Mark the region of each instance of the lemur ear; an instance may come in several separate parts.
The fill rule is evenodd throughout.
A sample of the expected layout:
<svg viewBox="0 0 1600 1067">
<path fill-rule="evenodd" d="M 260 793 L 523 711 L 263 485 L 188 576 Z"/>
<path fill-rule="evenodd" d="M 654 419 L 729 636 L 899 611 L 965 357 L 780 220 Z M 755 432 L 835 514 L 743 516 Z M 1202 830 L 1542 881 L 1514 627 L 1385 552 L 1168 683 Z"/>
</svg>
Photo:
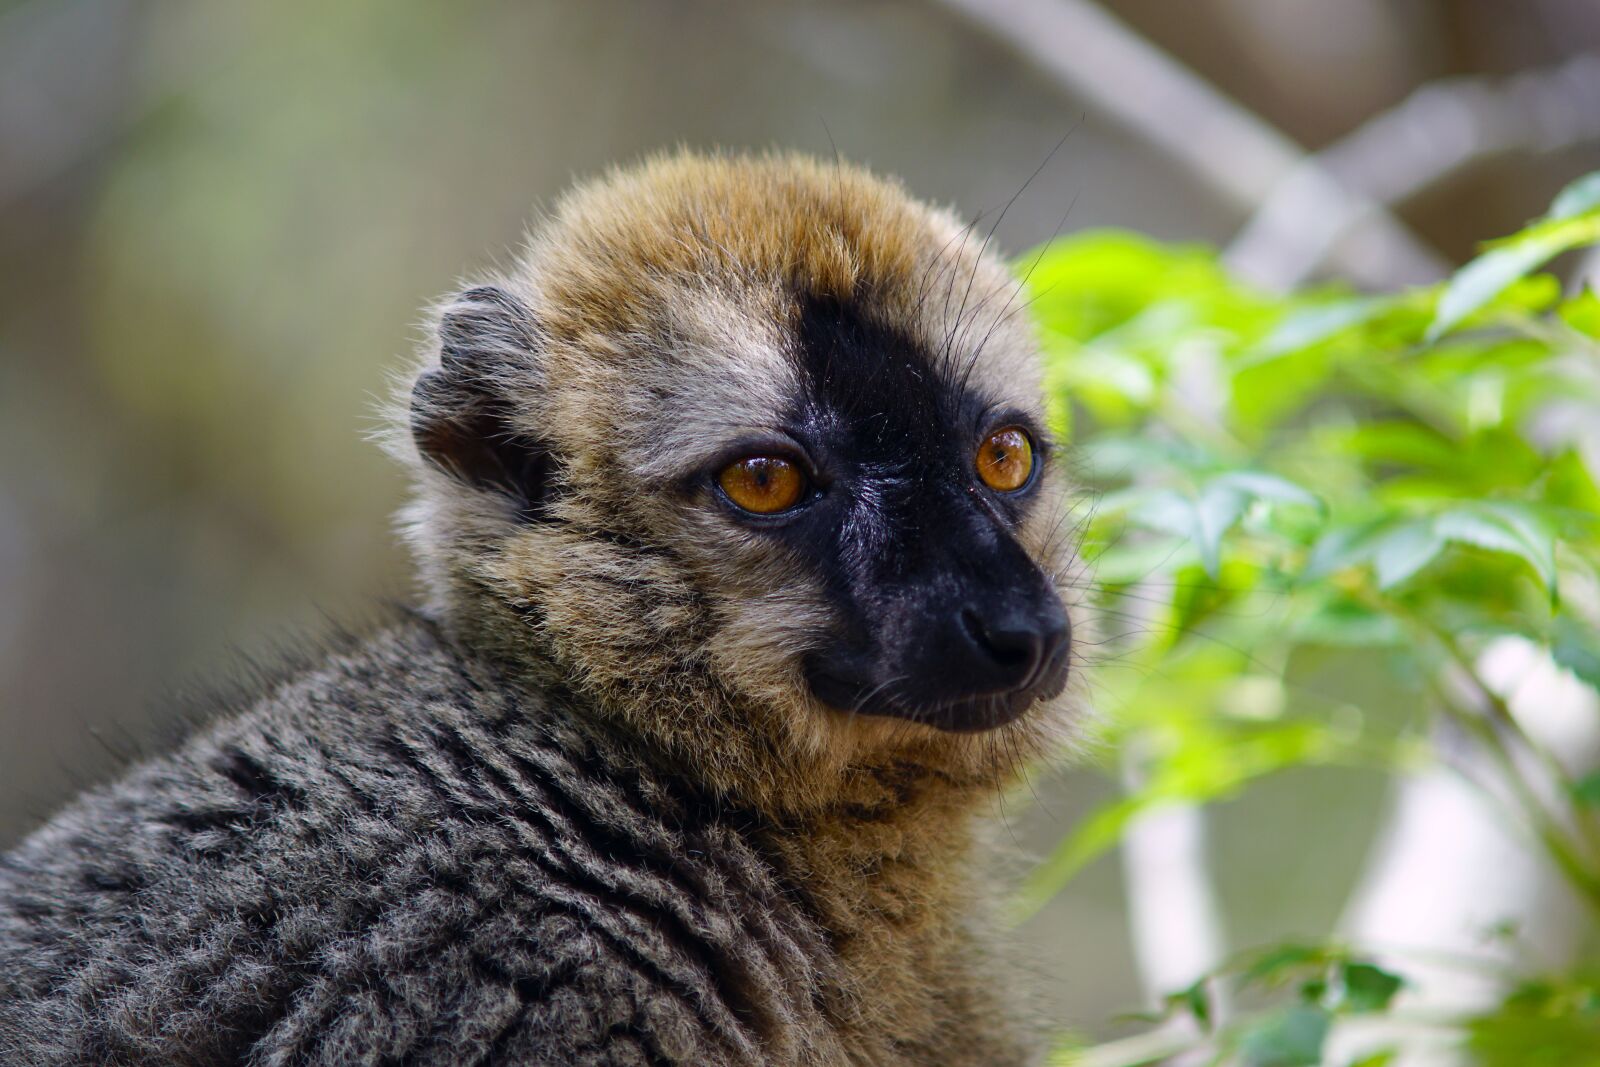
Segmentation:
<svg viewBox="0 0 1600 1067">
<path fill-rule="evenodd" d="M 507 393 L 525 382 L 540 342 L 538 326 L 531 310 L 499 286 L 482 286 L 464 292 L 443 308 L 438 325 L 440 366 L 421 375 L 412 389 L 410 409 L 413 440 L 424 458 L 464 484 L 506 496 L 520 521 L 537 521 L 549 490 L 551 463 L 549 450 L 510 419 L 512 401 Z"/>
</svg>

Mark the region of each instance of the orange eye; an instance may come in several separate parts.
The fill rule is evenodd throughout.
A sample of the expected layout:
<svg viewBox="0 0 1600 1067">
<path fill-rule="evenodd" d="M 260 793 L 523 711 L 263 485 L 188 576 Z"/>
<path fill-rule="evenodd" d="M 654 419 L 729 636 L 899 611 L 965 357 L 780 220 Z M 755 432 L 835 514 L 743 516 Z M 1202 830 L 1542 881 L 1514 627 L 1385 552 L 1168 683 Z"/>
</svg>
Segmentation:
<svg viewBox="0 0 1600 1067">
<path fill-rule="evenodd" d="M 1013 492 L 1027 484 L 1033 470 L 1034 458 L 1032 442 L 1026 431 L 1020 427 L 1012 426 L 993 431 L 980 445 L 976 459 L 976 466 L 979 477 L 989 488 L 1002 492 Z"/>
<path fill-rule="evenodd" d="M 773 514 L 787 510 L 799 503 L 806 487 L 806 478 L 796 464 L 776 456 L 751 456 L 732 463 L 719 473 L 718 482 L 725 493 L 739 507 L 757 514 Z"/>
</svg>

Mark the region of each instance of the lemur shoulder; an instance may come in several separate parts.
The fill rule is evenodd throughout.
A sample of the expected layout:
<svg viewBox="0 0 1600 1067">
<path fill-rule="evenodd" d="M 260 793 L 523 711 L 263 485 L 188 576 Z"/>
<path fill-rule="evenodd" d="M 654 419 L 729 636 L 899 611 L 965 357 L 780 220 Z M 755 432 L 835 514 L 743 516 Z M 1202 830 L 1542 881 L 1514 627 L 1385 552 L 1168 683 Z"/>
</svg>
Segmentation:
<svg viewBox="0 0 1600 1067">
<path fill-rule="evenodd" d="M 1044 429 L 1035 352 L 1014 278 L 954 217 L 859 169 L 784 155 L 708 157 L 679 152 L 577 187 L 538 228 L 514 272 L 448 299 L 435 314 L 435 343 L 409 381 L 392 446 L 416 481 L 403 524 L 427 593 L 421 608 L 228 712 L 175 750 L 78 799 L 0 860 L 0 1061 L 9 1064 L 1011 1064 L 1031 1061 L 1029 1026 L 1013 1012 L 988 947 L 977 846 L 995 790 L 1070 728 L 1070 547 L 1063 542 L 1063 476 Z"/>
</svg>

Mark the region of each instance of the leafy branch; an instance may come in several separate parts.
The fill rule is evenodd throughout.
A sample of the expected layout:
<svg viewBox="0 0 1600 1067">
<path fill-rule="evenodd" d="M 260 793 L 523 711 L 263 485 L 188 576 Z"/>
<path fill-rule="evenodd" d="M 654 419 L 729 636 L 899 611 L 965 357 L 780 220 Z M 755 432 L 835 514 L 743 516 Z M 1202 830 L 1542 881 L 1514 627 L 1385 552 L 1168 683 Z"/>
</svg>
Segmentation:
<svg viewBox="0 0 1600 1067">
<path fill-rule="evenodd" d="M 1368 297 L 1325 286 L 1278 297 L 1236 281 L 1207 248 L 1166 246 L 1121 233 L 1078 234 L 1028 257 L 1055 419 L 1098 503 L 1085 528 L 1094 552 L 1091 598 L 1111 632 L 1119 669 L 1100 678 L 1106 750 L 1139 754 L 1138 787 L 1086 814 L 1027 883 L 1015 914 L 1030 915 L 1144 813 L 1169 803 L 1214 803 L 1286 768 L 1354 764 L 1399 773 L 1432 747 L 1437 715 L 1470 740 L 1481 770 L 1470 775 L 1600 916 L 1600 774 L 1567 765 L 1484 674 L 1484 655 L 1506 640 L 1521 642 L 1600 693 L 1600 502 L 1590 446 L 1563 409 L 1600 419 L 1600 297 L 1587 290 L 1568 295 L 1541 269 L 1559 254 L 1600 242 L 1600 174 L 1569 185 L 1546 213 L 1436 286 Z M 1296 1065 L 1320 1045 L 1337 1010 L 1328 990 L 1350 985 L 1343 971 L 1287 1007 L 1196 1038 L 1221 1063 Z M 1328 653 L 1386 665 L 1393 692 L 1414 694 L 1413 713 L 1400 719 L 1349 694 L 1306 687 L 1297 664 Z M 1200 411 L 1191 396 L 1200 369 L 1221 392 Z M 1479 1022 L 1463 1017 L 1437 1022 L 1471 1038 Z M 1358 966 L 1347 953 L 1318 956 L 1319 966 Z M 1124 1046 L 1139 1056 L 1172 1037 Z"/>
</svg>

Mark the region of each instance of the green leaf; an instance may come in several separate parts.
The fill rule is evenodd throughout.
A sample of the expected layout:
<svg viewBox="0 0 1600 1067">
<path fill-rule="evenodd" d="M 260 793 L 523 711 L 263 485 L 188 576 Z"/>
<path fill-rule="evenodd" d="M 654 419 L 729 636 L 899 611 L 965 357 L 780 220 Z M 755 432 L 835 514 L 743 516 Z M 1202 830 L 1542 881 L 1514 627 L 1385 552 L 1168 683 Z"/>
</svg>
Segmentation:
<svg viewBox="0 0 1600 1067">
<path fill-rule="evenodd" d="M 1425 341 L 1434 342 L 1517 280 L 1538 267 L 1563 250 L 1563 245 L 1548 241 L 1493 249 L 1474 259 L 1454 275 L 1439 300 L 1434 318 L 1425 334 Z"/>
<path fill-rule="evenodd" d="M 1222 474 L 1211 480 L 1210 485 L 1240 490 L 1254 498 L 1274 503 L 1292 504 L 1322 510 L 1325 504 L 1317 495 L 1282 477 L 1261 471 L 1241 470 Z"/>
<path fill-rule="evenodd" d="M 1322 1062 L 1322 1051 L 1330 1028 L 1331 1016 L 1325 1009 L 1307 1004 L 1299 1004 L 1273 1014 L 1245 1034 L 1240 1044 L 1241 1061 L 1249 1067 L 1318 1067 Z"/>
<path fill-rule="evenodd" d="M 1298 309 L 1282 319 L 1263 343 L 1243 363 L 1248 366 L 1297 352 L 1328 340 L 1347 330 L 1365 323 L 1390 306 L 1390 299 L 1363 297 Z"/>
<path fill-rule="evenodd" d="M 1546 523 L 1530 509 L 1513 503 L 1486 501 L 1458 506 L 1435 516 L 1433 530 L 1441 538 L 1513 555 L 1527 562 L 1552 594 L 1556 592 L 1558 578 L 1555 559 L 1555 535 Z"/>
<path fill-rule="evenodd" d="M 1183 537 L 1193 545 L 1208 576 L 1214 579 L 1220 574 L 1221 538 L 1243 513 L 1249 501 L 1247 494 L 1226 484 L 1212 482 L 1196 497 L 1171 489 L 1156 489 L 1143 493 L 1130 512 L 1130 520 L 1141 525 Z"/>
<path fill-rule="evenodd" d="M 1600 338 L 1600 298 L 1592 288 L 1586 287 L 1581 293 L 1562 303 L 1557 312 L 1559 316 L 1570 328 L 1591 338 Z"/>
<path fill-rule="evenodd" d="M 1241 976 L 1241 981 L 1245 984 L 1261 983 L 1270 985 L 1282 981 L 1286 975 L 1302 971 L 1309 966 L 1324 967 L 1335 955 L 1328 946 L 1320 944 L 1297 944 L 1292 943 L 1273 946 L 1255 955 Z"/>
<path fill-rule="evenodd" d="M 1187 1010 L 1203 1030 L 1210 1031 L 1212 1024 L 1213 1014 L 1207 978 L 1202 978 L 1186 988 L 1170 995 L 1165 998 L 1169 1007 L 1179 1007 Z"/>
<path fill-rule="evenodd" d="M 1208 479 L 1195 497 L 1169 488 L 1130 490 L 1130 519 L 1138 524 L 1186 538 L 1193 546 L 1207 575 L 1215 580 L 1219 575 L 1221 566 L 1221 543 L 1224 536 L 1239 520 L 1253 499 L 1322 509 L 1322 502 L 1318 497 L 1286 479 L 1265 472 L 1248 470 L 1228 472 Z"/>
<path fill-rule="evenodd" d="M 1360 962 L 1346 962 L 1341 969 L 1343 987 L 1342 1008 L 1353 1013 L 1368 1013 L 1385 1011 L 1405 982 L 1402 978 L 1373 964 Z"/>
<path fill-rule="evenodd" d="M 1444 547 L 1445 541 L 1434 529 L 1432 523 L 1426 520 L 1416 520 L 1391 528 L 1374 543 L 1372 556 L 1379 588 L 1386 589 L 1405 581 L 1432 561 Z"/>
<path fill-rule="evenodd" d="M 1196 520 L 1194 499 L 1186 494 L 1170 488 L 1159 488 L 1148 490 L 1135 490 L 1132 498 L 1133 502 L 1129 510 L 1130 521 L 1149 528 L 1163 531 L 1191 540 L 1195 538 Z"/>
<path fill-rule="evenodd" d="M 1593 628 L 1563 612 L 1557 614 L 1554 625 L 1554 639 L 1552 643 L 1552 655 L 1557 664 L 1569 671 L 1592 688 L 1600 691 L 1600 635 L 1596 634 Z"/>
<path fill-rule="evenodd" d="M 1329 528 L 1312 547 L 1300 575 L 1301 582 L 1316 582 L 1332 574 L 1370 559 L 1376 539 L 1382 528 L 1381 522 L 1368 522 Z"/>
<path fill-rule="evenodd" d="M 1244 492 L 1227 484 L 1219 478 L 1205 485 L 1194 505 L 1194 534 L 1195 546 L 1208 576 L 1214 580 L 1220 575 L 1221 538 L 1241 517 L 1249 502 L 1249 496 Z"/>
<path fill-rule="evenodd" d="M 1600 490 L 1582 454 L 1575 449 L 1569 449 L 1546 461 L 1542 502 L 1548 506 L 1571 511 L 1582 517 L 1584 526 L 1600 521 Z M 1566 531 L 1568 537 L 1585 537 L 1593 534 L 1592 530 Z"/>
<path fill-rule="evenodd" d="M 1600 240 L 1600 171 L 1574 181 L 1559 193 L 1543 219 L 1480 255 L 1455 274 L 1440 299 L 1424 339 L 1432 343 L 1514 283 L 1561 252 Z"/>
<path fill-rule="evenodd" d="M 1498 296 L 1512 284 L 1560 253 L 1600 239 L 1600 214 L 1589 213 L 1568 217 L 1557 217 L 1536 225 L 1475 258 L 1453 276 L 1437 304 L 1434 319 L 1426 331 L 1425 340 L 1432 343 Z"/>
<path fill-rule="evenodd" d="M 1349 451 L 1352 455 L 1371 461 L 1383 461 L 1416 467 L 1437 468 L 1459 462 L 1461 457 L 1460 442 L 1444 435 L 1436 429 L 1415 422 L 1384 419 L 1363 422 L 1333 438 L 1335 446 Z"/>
<path fill-rule="evenodd" d="M 1600 170 L 1584 176 L 1568 184 L 1554 199 L 1546 217 L 1552 219 L 1562 219 L 1572 217 L 1600 207 Z"/>
</svg>

